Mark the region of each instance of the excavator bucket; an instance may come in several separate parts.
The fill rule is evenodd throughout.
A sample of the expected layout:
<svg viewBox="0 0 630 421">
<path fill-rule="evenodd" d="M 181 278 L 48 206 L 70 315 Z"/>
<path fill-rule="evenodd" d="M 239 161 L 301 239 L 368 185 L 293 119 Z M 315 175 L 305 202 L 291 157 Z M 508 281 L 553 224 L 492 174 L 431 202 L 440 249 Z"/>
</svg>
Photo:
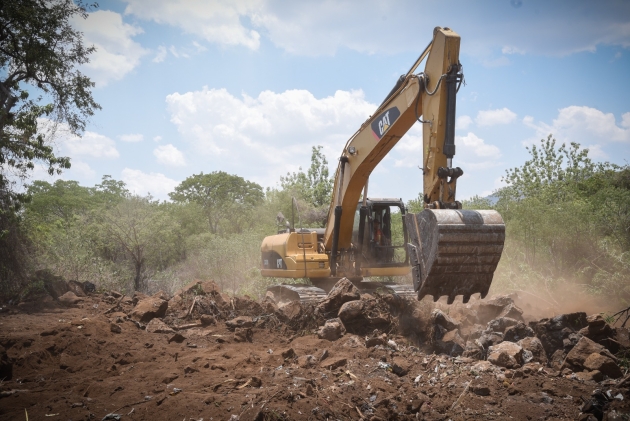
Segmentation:
<svg viewBox="0 0 630 421">
<path fill-rule="evenodd" d="M 452 304 L 457 295 L 463 295 L 463 302 L 467 304 L 472 294 L 479 293 L 485 299 L 491 284 L 493 275 L 501 256 L 505 238 L 505 226 L 501 215 L 493 210 L 468 210 L 427 209 L 417 214 L 408 214 L 404 216 L 406 228 L 409 235 L 408 251 L 412 268 L 413 285 L 419 300 L 430 294 L 436 302 L 443 295 L 448 296 L 448 304 Z"/>
</svg>

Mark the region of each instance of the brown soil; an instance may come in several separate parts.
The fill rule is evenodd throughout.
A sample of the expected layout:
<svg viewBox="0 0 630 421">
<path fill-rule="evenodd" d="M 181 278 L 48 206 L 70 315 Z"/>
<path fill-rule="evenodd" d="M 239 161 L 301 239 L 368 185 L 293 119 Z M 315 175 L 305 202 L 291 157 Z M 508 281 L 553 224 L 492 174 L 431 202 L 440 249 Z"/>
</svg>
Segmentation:
<svg viewBox="0 0 630 421">
<path fill-rule="evenodd" d="M 106 313 L 112 306 L 112 298 L 93 294 L 72 308 L 38 302 L 11 308 L 0 315 L 0 355 L 3 347 L 13 364 L 12 379 L 0 381 L 0 419 L 5 420 L 236 420 L 331 420 L 335 419 L 516 420 L 577 420 L 584 400 L 589 399 L 595 388 L 620 392 L 613 386 L 581 380 L 537 364 L 528 364 L 516 370 L 501 369 L 479 361 L 425 353 L 406 338 L 391 332 L 387 338 L 396 344 L 366 348 L 365 337 L 349 334 L 334 342 L 319 339 L 307 322 L 292 330 L 289 322 L 269 321 L 255 325 L 242 343 L 218 315 L 216 324 L 179 330 L 184 339 L 170 341 L 174 333 L 148 333 L 127 317 L 133 305 L 122 306 L 119 311 Z M 611 402 L 617 410 L 628 413 L 628 388 L 621 390 L 624 400 Z M 163 320 L 172 326 L 185 323 L 170 313 Z M 261 306 L 254 303 L 239 313 L 260 312 Z M 113 333 L 112 323 L 121 327 L 121 333 Z"/>
</svg>

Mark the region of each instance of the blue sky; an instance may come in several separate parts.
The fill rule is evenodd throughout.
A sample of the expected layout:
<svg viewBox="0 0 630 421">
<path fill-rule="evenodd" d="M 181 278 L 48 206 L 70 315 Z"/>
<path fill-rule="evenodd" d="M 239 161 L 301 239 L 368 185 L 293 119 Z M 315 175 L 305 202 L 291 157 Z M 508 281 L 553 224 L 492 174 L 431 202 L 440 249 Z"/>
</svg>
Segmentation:
<svg viewBox="0 0 630 421">
<path fill-rule="evenodd" d="M 525 147 L 552 133 L 561 142 L 576 142 L 591 149 L 591 158 L 626 165 L 630 156 L 630 1 L 552 1 L 504 0 L 488 2 L 458 1 L 261 1 L 124 0 L 104 2 L 85 19 L 73 23 L 97 49 L 90 64 L 81 69 L 95 80 L 94 97 L 104 108 L 95 115 L 81 139 L 58 133 L 54 140 L 58 153 L 71 157 L 73 168 L 61 176 L 91 187 L 105 174 L 126 182 L 132 191 L 164 199 L 180 181 L 193 174 L 222 170 L 273 188 L 281 175 L 309 166 L 311 146 L 321 145 L 333 171 L 344 144 L 389 92 L 399 75 L 405 73 L 431 39 L 434 26 L 448 26 L 462 36 L 460 56 L 467 84 L 458 93 L 455 164 L 465 169 L 458 188 L 459 199 L 488 194 L 500 186 L 505 169 L 521 165 L 528 157 Z M 370 196 L 412 199 L 421 191 L 421 130 L 414 126 L 377 168 L 370 179 Z M 51 180 L 40 170 L 34 178 Z"/>
</svg>

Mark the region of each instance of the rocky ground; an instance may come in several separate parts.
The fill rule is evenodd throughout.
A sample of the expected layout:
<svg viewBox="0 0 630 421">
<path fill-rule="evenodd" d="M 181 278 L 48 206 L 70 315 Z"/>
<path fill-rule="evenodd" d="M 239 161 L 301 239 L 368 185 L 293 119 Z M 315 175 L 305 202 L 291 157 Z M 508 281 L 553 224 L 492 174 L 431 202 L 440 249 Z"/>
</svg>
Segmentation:
<svg viewBox="0 0 630 421">
<path fill-rule="evenodd" d="M 245 297 L 228 297 L 212 282 L 194 282 L 170 297 L 163 294 L 126 296 L 113 291 L 104 293 L 86 292 L 92 286 L 59 281 L 47 284 L 50 295 L 0 309 L 0 419 L 5 420 L 289 420 L 297 419 L 330 420 L 363 419 L 464 420 L 473 419 L 496 420 L 630 420 L 630 379 L 627 354 L 630 346 L 627 329 L 610 326 L 602 316 L 577 312 L 539 320 L 528 319 L 519 306 L 518 297 L 502 296 L 451 307 L 404 300 L 389 293 L 360 294 L 348 280 L 341 280 L 323 301 L 309 305 L 291 302 L 279 307 L 268 297 L 260 303 Z"/>
</svg>

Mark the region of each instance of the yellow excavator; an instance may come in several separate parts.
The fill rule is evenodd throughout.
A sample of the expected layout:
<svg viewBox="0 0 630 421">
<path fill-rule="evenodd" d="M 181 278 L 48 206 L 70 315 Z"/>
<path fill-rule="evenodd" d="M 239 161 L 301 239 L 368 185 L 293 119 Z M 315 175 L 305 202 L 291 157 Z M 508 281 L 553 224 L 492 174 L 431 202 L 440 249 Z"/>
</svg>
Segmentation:
<svg viewBox="0 0 630 421">
<path fill-rule="evenodd" d="M 322 229 L 290 229 L 265 238 L 261 247 L 263 276 L 282 278 L 308 278 L 314 286 L 278 285 L 269 289 L 279 300 L 298 299 L 304 302 L 313 301 L 323 297 L 336 281 L 345 276 L 363 290 L 387 288 L 403 296 L 417 296 L 418 300 L 429 294 L 435 300 L 447 295 L 449 305 L 461 294 L 465 304 L 475 292 L 485 299 L 502 253 L 506 228 L 500 214 L 493 210 L 464 210 L 455 197 L 457 179 L 464 174 L 461 168 L 452 166 L 452 159 L 455 154 L 456 95 L 463 81 L 462 67 L 459 61 L 460 36 L 449 28 L 435 27 L 432 40 L 408 72 L 401 77 L 383 102 L 347 142 L 339 159 L 326 227 Z M 401 199 L 368 198 L 368 180 L 372 171 L 394 146 L 417 121 L 423 126 L 423 155 L 422 159 L 424 210 L 417 214 L 408 214 Z M 414 286 L 363 281 L 365 277 L 405 276 L 411 272 Z M 426 62 L 424 72 L 414 73 L 425 58 Z"/>
</svg>

